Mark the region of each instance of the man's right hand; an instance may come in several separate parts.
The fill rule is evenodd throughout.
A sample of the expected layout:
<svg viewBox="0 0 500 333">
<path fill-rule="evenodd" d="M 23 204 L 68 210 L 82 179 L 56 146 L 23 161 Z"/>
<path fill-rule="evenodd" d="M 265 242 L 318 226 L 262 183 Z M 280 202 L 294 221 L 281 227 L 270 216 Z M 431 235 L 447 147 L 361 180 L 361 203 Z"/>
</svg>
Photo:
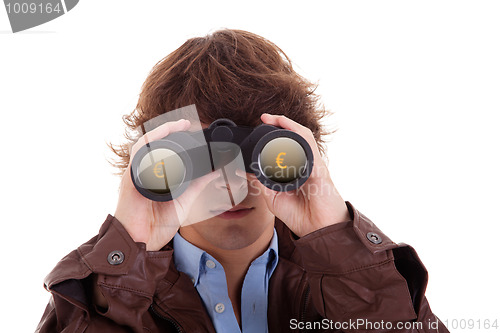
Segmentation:
<svg viewBox="0 0 500 333">
<path fill-rule="evenodd" d="M 139 149 L 147 143 L 161 139 L 171 133 L 188 130 L 191 125 L 188 120 L 183 119 L 166 123 L 145 134 L 133 145 L 130 154 L 130 162 L 122 177 L 117 207 L 114 215 L 116 219 L 120 221 L 135 242 L 145 242 L 147 251 L 158 251 L 171 240 L 179 228 L 185 221 L 194 201 L 202 190 L 213 180 L 219 176 L 218 172 L 213 172 L 192 181 L 184 193 L 173 201 L 163 202 L 156 202 L 146 198 L 137 191 L 132 182 L 130 171 L 130 165 L 133 158 Z"/>
</svg>

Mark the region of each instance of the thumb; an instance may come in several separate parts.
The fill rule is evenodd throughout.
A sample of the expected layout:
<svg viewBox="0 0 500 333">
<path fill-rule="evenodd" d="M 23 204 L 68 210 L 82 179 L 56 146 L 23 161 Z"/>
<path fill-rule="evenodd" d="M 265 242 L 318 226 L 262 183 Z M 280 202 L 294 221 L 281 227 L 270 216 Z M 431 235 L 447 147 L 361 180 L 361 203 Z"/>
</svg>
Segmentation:
<svg viewBox="0 0 500 333">
<path fill-rule="evenodd" d="M 256 186 L 256 187 L 262 195 L 264 198 L 269 210 L 274 214 L 275 213 L 276 201 L 277 197 L 278 199 L 279 192 L 274 191 L 270 189 L 264 185 L 254 176 L 252 180 L 252 186 Z"/>
<path fill-rule="evenodd" d="M 179 221 L 182 226 L 184 220 L 189 214 L 189 212 L 194 204 L 196 200 L 204 189 L 213 181 L 219 177 L 218 172 L 212 172 L 191 181 L 187 189 L 179 197 L 174 199 L 173 203 L 179 217 Z"/>
</svg>

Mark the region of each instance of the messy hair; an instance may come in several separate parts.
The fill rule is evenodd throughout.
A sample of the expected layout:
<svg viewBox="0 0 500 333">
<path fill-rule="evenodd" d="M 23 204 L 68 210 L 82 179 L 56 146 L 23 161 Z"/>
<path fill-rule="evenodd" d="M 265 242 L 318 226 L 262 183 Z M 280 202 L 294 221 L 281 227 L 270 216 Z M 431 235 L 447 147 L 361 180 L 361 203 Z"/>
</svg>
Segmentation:
<svg viewBox="0 0 500 333">
<path fill-rule="evenodd" d="M 130 162 L 130 148 L 137 138 L 137 131 L 145 122 L 169 111 L 192 104 L 196 105 L 200 122 L 208 124 L 219 118 L 229 118 L 239 125 L 255 127 L 261 124 L 260 115 L 264 113 L 284 115 L 310 129 L 315 137 L 321 154 L 325 156 L 324 136 L 330 134 L 320 123 L 320 119 L 330 114 L 319 102 L 319 98 L 315 93 L 316 85 L 307 80 L 295 71 L 289 58 L 278 46 L 264 38 L 255 34 L 240 30 L 224 29 L 212 33 L 204 37 L 191 38 L 177 49 L 158 62 L 152 69 L 142 87 L 136 108 L 133 112 L 123 117 L 126 127 L 127 144 L 109 146 L 118 157 L 112 164 L 120 169 L 121 174 Z"/>
</svg>

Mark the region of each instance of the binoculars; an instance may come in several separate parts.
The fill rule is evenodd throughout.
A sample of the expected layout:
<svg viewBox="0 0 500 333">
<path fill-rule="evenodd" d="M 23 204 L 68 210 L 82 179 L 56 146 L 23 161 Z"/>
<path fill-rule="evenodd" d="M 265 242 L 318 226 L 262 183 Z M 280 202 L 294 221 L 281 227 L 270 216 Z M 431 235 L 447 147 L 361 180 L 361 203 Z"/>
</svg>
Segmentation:
<svg viewBox="0 0 500 333">
<path fill-rule="evenodd" d="M 142 195 L 154 201 L 163 202 L 173 200 L 182 194 L 189 187 L 189 182 L 211 172 L 221 169 L 226 177 L 227 172 L 235 172 L 238 167 L 248 173 L 253 173 L 262 184 L 275 191 L 284 192 L 297 189 L 308 179 L 312 171 L 313 163 L 313 154 L 311 148 L 305 139 L 296 133 L 291 131 L 270 125 L 263 124 L 256 127 L 238 126 L 232 121 L 223 117 L 210 124 L 208 128 L 195 132 L 178 132 L 172 133 L 159 140 L 150 142 L 139 149 L 131 163 L 131 175 L 134 186 Z"/>
</svg>

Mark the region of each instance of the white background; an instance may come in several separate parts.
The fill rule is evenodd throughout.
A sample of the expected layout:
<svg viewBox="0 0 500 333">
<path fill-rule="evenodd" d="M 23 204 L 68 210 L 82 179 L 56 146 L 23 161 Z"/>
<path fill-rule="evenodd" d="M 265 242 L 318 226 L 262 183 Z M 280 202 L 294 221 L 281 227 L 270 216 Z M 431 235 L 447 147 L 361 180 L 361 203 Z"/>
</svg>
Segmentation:
<svg viewBox="0 0 500 333">
<path fill-rule="evenodd" d="M 95 234 L 108 213 L 114 213 L 119 180 L 105 159 L 111 157 L 105 142 L 122 142 L 122 115 L 133 111 L 141 85 L 154 64 L 191 37 L 201 36 L 220 28 L 237 28 L 257 33 L 276 43 L 291 57 L 300 73 L 319 84 L 318 91 L 327 107 L 337 113 L 325 122 L 338 129 L 329 146 L 329 166 L 336 185 L 342 196 L 377 224 L 392 240 L 413 245 L 431 274 L 426 294 L 434 312 L 451 326 L 453 319 L 500 320 L 498 268 L 500 161 L 499 157 L 500 65 L 500 3 L 496 1 L 347 1 L 336 2 L 248 1 L 188 1 L 81 1 L 73 10 L 58 19 L 22 33 L 12 34 L 4 8 L 0 6 L 0 27 L 1 193 L 1 280 L 2 292 L 0 332 L 33 332 L 50 296 L 43 288 L 43 278 L 62 257 Z M 471 332 L 480 332 L 477 321 Z"/>
</svg>

